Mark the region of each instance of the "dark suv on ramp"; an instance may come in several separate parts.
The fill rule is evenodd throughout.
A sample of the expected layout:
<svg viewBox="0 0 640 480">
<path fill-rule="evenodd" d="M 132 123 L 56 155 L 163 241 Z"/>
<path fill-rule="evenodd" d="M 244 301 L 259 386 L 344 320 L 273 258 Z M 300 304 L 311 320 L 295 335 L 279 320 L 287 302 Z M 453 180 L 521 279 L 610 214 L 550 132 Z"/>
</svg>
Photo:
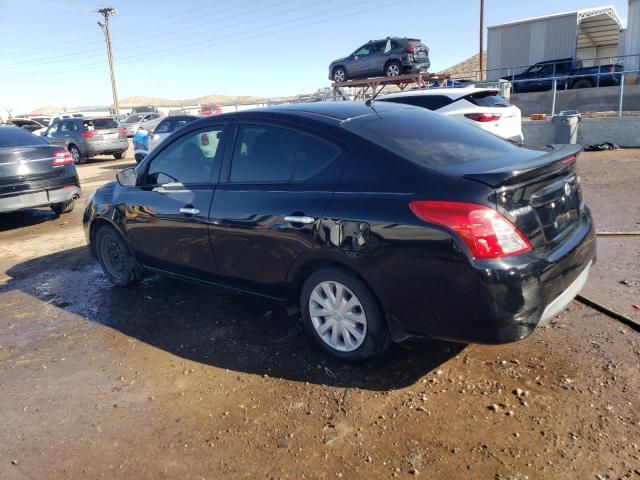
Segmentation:
<svg viewBox="0 0 640 480">
<path fill-rule="evenodd" d="M 391 77 L 409 73 L 426 72 L 430 66 L 429 49 L 417 39 L 390 37 L 382 40 L 370 41 L 356 50 L 349 56 L 333 61 L 329 66 L 329 79 L 338 83 L 353 79 L 381 76 Z"/>
<path fill-rule="evenodd" d="M 382 351 L 390 340 L 400 341 L 413 335 L 469 342 L 501 343 L 521 339 L 564 308 L 584 285 L 596 252 L 595 232 L 589 209 L 584 205 L 576 169 L 578 147 L 570 145 L 539 148 L 517 145 L 474 127 L 421 108 L 381 102 L 370 107 L 363 103 L 343 102 L 288 105 L 226 114 L 190 122 L 150 153 L 137 167 L 121 171 L 114 182 L 102 186 L 87 203 L 83 221 L 88 242 L 109 280 L 124 287 L 141 277 L 145 270 L 249 292 L 270 298 L 300 312 L 308 332 L 323 349 L 344 360 L 361 359 Z"/>
</svg>

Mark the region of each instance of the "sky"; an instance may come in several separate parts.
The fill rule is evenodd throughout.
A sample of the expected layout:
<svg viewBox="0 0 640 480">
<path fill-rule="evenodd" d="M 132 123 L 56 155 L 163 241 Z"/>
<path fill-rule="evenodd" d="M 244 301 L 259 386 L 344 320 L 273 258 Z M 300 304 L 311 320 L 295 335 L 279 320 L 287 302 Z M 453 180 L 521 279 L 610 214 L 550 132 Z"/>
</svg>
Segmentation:
<svg viewBox="0 0 640 480">
<path fill-rule="evenodd" d="M 112 99 L 104 35 L 97 23 L 102 17 L 94 10 L 101 7 L 116 7 L 117 13 L 111 20 L 117 83 L 119 97 L 144 96 L 183 99 L 213 94 L 266 96 L 270 97 L 308 93 L 329 85 L 327 66 L 333 60 L 347 55 L 369 40 L 393 36 L 420 38 L 430 49 L 432 71 L 439 71 L 463 60 L 478 52 L 479 0 L 460 0 L 449 2 L 437 0 L 39 0 L 0 0 L 0 116 L 6 116 L 5 109 L 11 108 L 13 115 L 46 105 L 68 106 L 109 105 Z M 525 18 L 612 4 L 626 25 L 627 0 L 485 0 L 485 27 Z"/>
</svg>

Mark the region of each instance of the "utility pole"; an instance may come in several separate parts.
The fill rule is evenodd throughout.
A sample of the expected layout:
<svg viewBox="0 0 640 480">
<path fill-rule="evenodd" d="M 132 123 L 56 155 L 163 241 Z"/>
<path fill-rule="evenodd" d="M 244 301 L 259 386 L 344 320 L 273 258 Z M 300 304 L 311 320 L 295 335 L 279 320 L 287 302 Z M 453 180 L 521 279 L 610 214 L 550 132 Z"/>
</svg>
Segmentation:
<svg viewBox="0 0 640 480">
<path fill-rule="evenodd" d="M 98 9 L 97 12 L 104 16 L 104 23 L 99 21 L 97 22 L 101 29 L 102 29 L 105 36 L 110 73 L 112 90 L 114 111 L 115 116 L 119 114 L 119 109 L 115 73 L 115 69 L 112 50 L 110 29 L 109 22 L 110 16 L 117 13 L 116 9 L 111 7 Z"/>
<path fill-rule="evenodd" d="M 480 80 L 484 79 L 483 69 L 484 71 L 483 58 L 483 45 L 484 41 L 483 37 L 484 27 L 484 0 L 480 0 L 480 21 L 479 44 L 479 62 L 480 76 Z"/>
</svg>

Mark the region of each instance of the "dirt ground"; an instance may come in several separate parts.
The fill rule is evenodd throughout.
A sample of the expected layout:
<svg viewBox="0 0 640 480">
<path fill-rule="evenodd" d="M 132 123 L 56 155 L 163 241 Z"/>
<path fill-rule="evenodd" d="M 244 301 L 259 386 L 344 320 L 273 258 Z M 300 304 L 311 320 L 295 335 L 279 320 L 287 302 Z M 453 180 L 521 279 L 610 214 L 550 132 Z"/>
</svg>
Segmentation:
<svg viewBox="0 0 640 480">
<path fill-rule="evenodd" d="M 281 308 L 251 297 L 154 276 L 131 289 L 112 288 L 86 250 L 81 227 L 82 200 L 74 212 L 58 217 L 46 209 L 0 215 L 0 479 L 87 478 L 169 478 L 192 479 L 243 478 L 385 478 L 400 477 L 522 479 L 640 479 L 640 333 L 576 301 L 549 325 L 519 343 L 499 346 L 466 345 L 418 340 L 394 347 L 380 359 L 353 367 L 323 357 Z M 586 198 L 600 231 L 640 231 L 640 150 L 582 154 L 579 165 Z M 640 321 L 640 262 L 640 237 L 600 237 L 599 258 L 584 294 Z M 79 167 L 85 196 L 133 161 L 93 161 Z"/>
</svg>

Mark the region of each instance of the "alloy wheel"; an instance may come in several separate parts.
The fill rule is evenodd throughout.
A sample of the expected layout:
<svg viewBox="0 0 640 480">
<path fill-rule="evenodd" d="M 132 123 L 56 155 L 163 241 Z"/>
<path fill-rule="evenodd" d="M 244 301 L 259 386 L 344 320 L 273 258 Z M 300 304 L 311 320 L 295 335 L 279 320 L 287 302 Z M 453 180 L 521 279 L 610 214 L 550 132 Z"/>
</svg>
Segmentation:
<svg viewBox="0 0 640 480">
<path fill-rule="evenodd" d="M 401 75 L 400 74 L 400 69 L 398 65 L 396 64 L 389 64 L 387 68 L 386 73 L 388 77 L 392 77 Z"/>
<path fill-rule="evenodd" d="M 79 150 L 75 147 L 74 148 L 73 146 L 69 149 L 73 160 L 74 164 L 78 164 L 80 159 L 80 154 Z"/>
<path fill-rule="evenodd" d="M 338 83 L 344 82 L 345 78 L 345 73 L 343 69 L 337 69 L 334 73 L 334 81 Z"/>
<path fill-rule="evenodd" d="M 334 281 L 325 281 L 318 284 L 313 290 L 309 299 L 309 312 L 314 329 L 322 341 L 333 349 L 342 352 L 350 352 L 359 348 L 366 339 L 367 329 L 367 321 L 365 312 L 361 302 L 350 289 L 341 283 Z"/>
</svg>

